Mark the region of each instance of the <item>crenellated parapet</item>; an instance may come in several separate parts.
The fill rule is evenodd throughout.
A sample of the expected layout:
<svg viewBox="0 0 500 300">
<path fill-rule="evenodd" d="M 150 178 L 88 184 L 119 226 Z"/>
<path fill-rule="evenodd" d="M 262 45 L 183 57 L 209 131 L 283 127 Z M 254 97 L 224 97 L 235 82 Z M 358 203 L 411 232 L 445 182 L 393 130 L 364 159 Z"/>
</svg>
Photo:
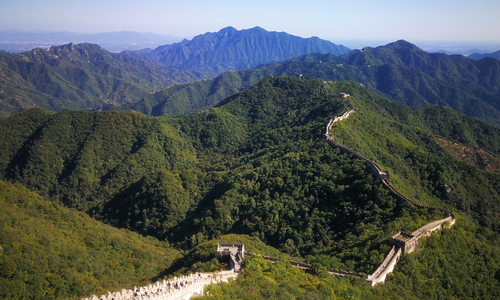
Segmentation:
<svg viewBox="0 0 500 300">
<path fill-rule="evenodd" d="M 399 232 L 391 238 L 392 243 L 397 247 L 401 248 L 402 252 L 406 253 L 410 253 L 414 251 L 416 247 L 416 244 L 418 240 L 414 235 L 405 233 L 403 232 Z"/>
<path fill-rule="evenodd" d="M 197 273 L 186 276 L 182 276 L 171 279 L 158 281 L 153 284 L 141 287 L 135 287 L 132 289 L 122 289 L 121 291 L 113 293 L 109 292 L 99 297 L 95 296 L 95 295 L 88 298 L 83 298 L 80 300 L 131 300 L 135 299 L 162 300 L 168 300 L 187 299 L 187 297 L 194 296 L 195 294 L 202 295 L 205 286 L 226 281 L 230 278 L 235 278 L 238 274 L 231 270 L 211 274 L 209 273 Z"/>
</svg>

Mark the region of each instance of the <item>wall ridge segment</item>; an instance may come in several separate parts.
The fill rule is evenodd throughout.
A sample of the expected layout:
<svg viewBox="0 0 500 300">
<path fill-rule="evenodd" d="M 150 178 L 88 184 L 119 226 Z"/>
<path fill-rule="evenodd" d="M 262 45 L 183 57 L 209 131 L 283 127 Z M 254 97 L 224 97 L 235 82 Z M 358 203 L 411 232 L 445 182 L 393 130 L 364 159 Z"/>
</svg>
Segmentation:
<svg viewBox="0 0 500 300">
<path fill-rule="evenodd" d="M 389 172 L 381 169 L 376 163 L 353 150 L 339 144 L 335 141 L 334 136 L 329 132 L 335 122 L 343 120 L 356 111 L 347 99 L 350 95 L 343 93 L 339 94 L 349 108 L 349 110 L 340 116 L 335 116 L 331 118 L 326 127 L 326 132 L 324 136 L 329 145 L 340 150 L 343 153 L 351 154 L 360 159 L 365 160 L 367 164 L 372 170 L 375 175 L 380 181 L 391 193 L 397 200 L 404 202 L 408 202 L 417 207 L 440 210 L 449 216 L 440 220 L 430 222 L 421 227 L 410 234 L 405 234 L 401 232 L 392 237 L 393 243 L 395 244 L 383 262 L 376 271 L 365 278 L 374 286 L 380 282 L 384 282 L 388 273 L 392 272 L 399 259 L 402 252 L 413 252 L 418 241 L 421 237 L 429 235 L 435 230 L 444 228 L 445 224 L 448 223 L 450 227 L 454 225 L 456 220 L 455 215 L 445 208 L 424 205 L 416 202 L 403 195 L 392 186 L 389 181 Z M 328 95 L 333 96 L 327 89 L 325 81 L 320 80 L 324 89 Z"/>
</svg>

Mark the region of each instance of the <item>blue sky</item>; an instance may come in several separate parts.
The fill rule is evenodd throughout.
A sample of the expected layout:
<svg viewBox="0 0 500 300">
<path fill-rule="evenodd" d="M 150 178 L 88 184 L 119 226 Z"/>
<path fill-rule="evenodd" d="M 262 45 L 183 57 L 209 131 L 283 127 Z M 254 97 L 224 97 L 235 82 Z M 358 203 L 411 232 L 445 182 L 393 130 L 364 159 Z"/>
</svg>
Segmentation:
<svg viewBox="0 0 500 300">
<path fill-rule="evenodd" d="M 115 31 L 127 31 L 148 32 L 189 38 L 207 32 L 213 32 L 228 26 L 243 29 L 259 26 L 270 31 L 282 31 L 302 37 L 317 36 L 334 42 L 350 40 L 370 40 L 391 42 L 402 38 L 410 42 L 425 41 L 455 41 L 500 42 L 500 0 L 345 0 L 341 1 L 303 0 L 299 1 L 263 0 L 230 1 L 222 0 L 163 0 L 87 0 L 83 1 L 67 0 L 0 0 L 0 30 L 14 30 L 32 31 L 39 30 L 93 33 Z"/>
</svg>

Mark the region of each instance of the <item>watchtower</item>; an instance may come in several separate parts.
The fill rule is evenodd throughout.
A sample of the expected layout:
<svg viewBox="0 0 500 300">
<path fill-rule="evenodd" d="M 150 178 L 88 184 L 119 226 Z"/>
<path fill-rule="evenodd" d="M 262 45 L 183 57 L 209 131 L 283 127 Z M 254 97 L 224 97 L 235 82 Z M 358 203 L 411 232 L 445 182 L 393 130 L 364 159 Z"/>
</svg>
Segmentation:
<svg viewBox="0 0 500 300">
<path fill-rule="evenodd" d="M 392 237 L 392 243 L 397 246 L 401 248 L 404 253 L 410 253 L 414 251 L 418 240 L 412 234 L 408 234 L 403 232 L 399 232 L 399 233 L 393 236 Z"/>
<path fill-rule="evenodd" d="M 222 244 L 218 243 L 217 249 L 216 256 L 219 260 L 223 260 L 228 258 L 231 269 L 241 270 L 241 263 L 244 257 L 245 252 L 244 248 L 244 244 Z"/>
</svg>

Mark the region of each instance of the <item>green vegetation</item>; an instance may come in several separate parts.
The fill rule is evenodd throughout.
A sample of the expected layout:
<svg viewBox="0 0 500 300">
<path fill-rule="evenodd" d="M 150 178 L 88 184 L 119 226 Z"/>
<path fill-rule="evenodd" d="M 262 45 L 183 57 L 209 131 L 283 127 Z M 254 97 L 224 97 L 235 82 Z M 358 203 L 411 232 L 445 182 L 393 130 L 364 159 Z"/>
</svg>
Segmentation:
<svg viewBox="0 0 500 300">
<path fill-rule="evenodd" d="M 219 262 L 216 257 L 217 243 L 241 243 L 245 245 L 245 251 L 267 256 L 276 257 L 284 259 L 290 259 L 290 256 L 279 252 L 276 249 L 266 245 L 256 237 L 251 237 L 247 235 L 238 235 L 232 234 L 220 236 L 217 240 L 213 240 L 198 244 L 198 240 L 203 239 L 203 234 L 199 233 L 197 235 L 190 237 L 193 239 L 192 243 L 197 245 L 192 248 L 182 257 L 176 260 L 164 273 L 170 277 L 183 274 L 189 274 L 197 272 L 213 272 L 227 269 L 228 265 L 227 262 Z"/>
<path fill-rule="evenodd" d="M 255 69 L 240 71 L 231 71 L 207 82 L 182 85 L 171 91 L 167 90 L 161 91 L 142 100 L 135 105 L 125 107 L 147 114 L 171 116 L 190 113 L 197 109 L 205 109 L 232 93 L 234 89 L 241 90 L 270 74 L 277 76 L 294 76 L 301 74 L 307 77 L 338 81 L 353 80 L 384 96 L 415 109 L 419 109 L 431 105 L 447 106 L 461 113 L 487 122 L 496 126 L 500 126 L 500 88 L 500 62 L 494 58 L 477 61 L 458 55 L 449 56 L 437 53 L 428 53 L 405 41 L 400 41 L 376 48 L 366 47 L 363 51 L 355 50 L 339 57 L 332 54 L 311 53 L 284 62 L 260 66 Z M 187 94 L 192 96 L 188 106 L 180 108 L 179 102 L 185 99 Z"/>
<path fill-rule="evenodd" d="M 12 184 L 0 181 L 0 264 L 0 298 L 5 299 L 77 299 L 85 295 L 102 294 L 109 290 L 118 290 L 122 288 L 147 283 L 167 267 L 179 256 L 179 252 L 170 247 L 167 243 L 151 238 L 146 238 L 131 232 L 110 227 L 92 219 L 87 215 L 45 200 L 38 195 L 17 184 Z"/>
<path fill-rule="evenodd" d="M 317 259 L 313 264 L 313 269 L 308 273 L 296 268 L 286 261 L 272 264 L 257 256 L 245 259 L 245 268 L 236 281 L 210 286 L 204 290 L 210 295 L 198 299 L 302 299 L 306 298 L 319 299 L 481 299 L 497 299 L 500 295 L 500 267 L 499 263 L 500 235 L 484 229 L 471 231 L 472 224 L 459 223 L 456 228 L 436 233 L 422 243 L 416 253 L 403 254 L 394 274 L 390 274 L 386 283 L 371 288 L 363 279 L 351 277 L 346 278 L 328 275 L 324 266 L 335 261 L 331 259 Z"/>
<path fill-rule="evenodd" d="M 255 85 L 223 100 L 214 108 L 178 118 L 152 117 L 124 111 L 100 112 L 62 111 L 55 113 L 34 109 L 0 120 L 0 172 L 2 179 L 19 183 L 53 201 L 84 211 L 103 222 L 164 240 L 186 254 L 168 268 L 167 263 L 158 276 L 195 271 L 213 271 L 222 267 L 213 258 L 215 240 L 229 234 L 239 234 L 223 238 L 231 242 L 244 241 L 248 251 L 284 257 L 291 256 L 313 264 L 313 277 L 282 263 L 270 266 L 254 257 L 248 261 L 248 272 L 235 283 L 213 287 L 214 292 L 233 296 L 245 293 L 257 297 L 329 297 L 378 299 L 463 298 L 496 298 L 498 288 L 487 288 L 499 280 L 500 186 L 500 173 L 481 169 L 458 159 L 442 146 L 443 141 L 484 149 L 493 158 L 499 159 L 500 132 L 497 128 L 461 115 L 445 107 L 431 107 L 416 111 L 380 96 L 354 82 L 331 82 L 326 86 L 334 96 L 345 91 L 356 110 L 348 119 L 335 123 L 331 130 L 338 142 L 372 159 L 391 174 L 391 182 L 399 191 L 420 203 L 445 207 L 457 214 L 457 226 L 434 236 L 422 245 L 415 254 L 404 256 L 394 275 L 381 288 L 371 289 L 362 280 L 325 277 L 325 266 L 370 273 L 380 264 L 390 249 L 389 238 L 399 231 L 411 232 L 426 223 L 443 217 L 442 213 L 414 207 L 407 203 L 398 204 L 376 179 L 364 162 L 330 147 L 322 138 L 330 116 L 342 114 L 347 108 L 340 97 L 327 95 L 320 80 L 268 76 Z M 278 249 L 282 254 L 274 254 L 258 241 Z M 436 253 L 433 261 L 428 253 Z"/>
<path fill-rule="evenodd" d="M 31 107 L 40 107 L 53 111 L 59 111 L 63 109 L 76 109 L 93 110 L 108 109 L 120 104 L 138 101 L 150 93 L 175 83 L 185 83 L 204 77 L 199 73 L 170 69 L 133 58 L 109 52 L 97 45 L 89 44 L 55 46 L 48 49 L 36 49 L 20 54 L 12 54 L 0 53 L 0 115 L 7 115 L 25 110 Z"/>
<path fill-rule="evenodd" d="M 473 148 L 478 146 L 491 152 L 497 159 L 500 153 L 499 138 L 500 130 L 478 121 L 462 116 L 446 107 L 430 107 L 416 112 L 401 106 L 396 106 L 388 100 L 368 93 L 364 88 L 351 91 L 353 105 L 360 108 L 345 121 L 336 123 L 333 128 L 333 134 L 337 136 L 338 142 L 359 152 L 372 159 L 391 173 L 391 183 L 404 194 L 424 204 L 439 205 L 445 203 L 448 207 L 465 212 L 485 227 L 500 232 L 500 201 L 498 192 L 500 188 L 500 174 L 480 169 L 462 162 L 449 154 L 439 143 L 437 135 Z M 363 109 L 364 103 L 357 100 L 359 98 L 372 97 L 372 101 Z"/>
<path fill-rule="evenodd" d="M 259 81 L 264 77 L 263 72 L 257 72 L 253 70 L 243 70 L 241 71 L 228 71 L 215 78 L 199 81 L 189 84 L 185 84 L 170 86 L 160 91 L 150 94 L 140 101 L 123 105 L 119 108 L 127 110 L 130 109 L 147 115 L 160 116 L 178 116 L 190 114 L 201 110 L 210 108 L 231 94 L 246 89 Z"/>
<path fill-rule="evenodd" d="M 154 171 L 188 169 L 196 164 L 194 150 L 188 141 L 178 135 L 166 121 L 143 116 L 137 113 L 111 112 L 92 113 L 66 110 L 52 115 L 39 109 L 11 117 L 15 123 L 23 121 L 32 122 L 37 121 L 41 126 L 35 129 L 34 125 L 23 124 L 29 130 L 20 135 L 15 134 L 19 128 L 11 124 L 11 118 L 2 121 L 5 125 L 1 136 L 3 145 L 11 146 L 2 151 L 2 172 L 6 177 L 21 181 L 27 187 L 37 190 L 40 194 L 52 197 L 68 206 L 86 210 L 95 205 L 111 199 L 124 188 L 140 180 L 147 174 Z M 39 123 L 44 117 L 46 122 Z M 13 145 L 22 146 L 16 149 Z"/>
</svg>

